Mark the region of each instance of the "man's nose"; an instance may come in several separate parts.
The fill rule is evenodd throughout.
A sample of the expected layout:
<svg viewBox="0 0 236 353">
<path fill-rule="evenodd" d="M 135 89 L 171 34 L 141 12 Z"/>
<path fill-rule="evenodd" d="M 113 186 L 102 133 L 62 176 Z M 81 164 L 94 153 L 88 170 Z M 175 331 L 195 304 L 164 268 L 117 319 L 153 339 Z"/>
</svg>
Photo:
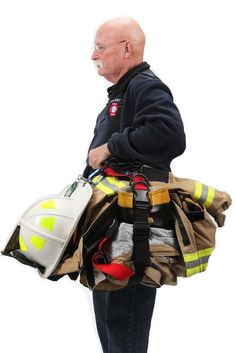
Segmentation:
<svg viewBox="0 0 236 353">
<path fill-rule="evenodd" d="M 98 52 L 96 50 L 95 48 L 91 56 L 91 59 L 94 60 L 98 59 Z"/>
</svg>

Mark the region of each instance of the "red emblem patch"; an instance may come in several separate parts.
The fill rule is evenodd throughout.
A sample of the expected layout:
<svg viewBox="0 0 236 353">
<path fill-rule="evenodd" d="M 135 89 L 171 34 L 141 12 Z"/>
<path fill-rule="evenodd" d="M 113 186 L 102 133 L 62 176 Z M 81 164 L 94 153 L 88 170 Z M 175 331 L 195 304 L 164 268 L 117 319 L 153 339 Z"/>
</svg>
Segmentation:
<svg viewBox="0 0 236 353">
<path fill-rule="evenodd" d="M 118 111 L 118 107 L 119 107 L 117 102 L 111 102 L 109 106 L 109 117 L 112 117 L 116 116 L 116 115 Z"/>
</svg>

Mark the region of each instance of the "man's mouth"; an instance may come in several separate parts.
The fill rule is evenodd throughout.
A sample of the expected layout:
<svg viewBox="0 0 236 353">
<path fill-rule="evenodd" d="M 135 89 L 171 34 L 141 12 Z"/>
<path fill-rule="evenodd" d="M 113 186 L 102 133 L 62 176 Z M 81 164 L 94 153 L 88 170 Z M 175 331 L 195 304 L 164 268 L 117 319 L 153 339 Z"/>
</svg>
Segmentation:
<svg viewBox="0 0 236 353">
<path fill-rule="evenodd" d="M 96 60 L 94 63 L 97 68 L 104 68 L 104 67 L 103 63 L 99 60 Z"/>
</svg>

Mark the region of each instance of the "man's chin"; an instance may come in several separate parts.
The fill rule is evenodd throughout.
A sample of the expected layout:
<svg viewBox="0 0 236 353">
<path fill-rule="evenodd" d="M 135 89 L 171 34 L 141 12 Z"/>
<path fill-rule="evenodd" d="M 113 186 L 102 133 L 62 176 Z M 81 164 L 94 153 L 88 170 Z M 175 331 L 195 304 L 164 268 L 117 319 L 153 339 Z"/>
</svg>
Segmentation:
<svg viewBox="0 0 236 353">
<path fill-rule="evenodd" d="M 102 67 L 98 67 L 97 73 L 101 76 L 104 76 L 104 69 Z"/>
</svg>

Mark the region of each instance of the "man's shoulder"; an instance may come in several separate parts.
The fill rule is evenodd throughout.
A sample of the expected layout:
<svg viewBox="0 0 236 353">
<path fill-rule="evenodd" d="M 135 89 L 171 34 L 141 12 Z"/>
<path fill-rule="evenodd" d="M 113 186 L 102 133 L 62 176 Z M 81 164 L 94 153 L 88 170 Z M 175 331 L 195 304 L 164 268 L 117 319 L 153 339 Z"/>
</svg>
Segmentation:
<svg viewBox="0 0 236 353">
<path fill-rule="evenodd" d="M 171 92 L 169 88 L 152 70 L 148 69 L 136 75 L 130 82 L 128 86 L 128 89 L 132 91 L 139 91 L 148 87 L 152 88 L 156 88 L 164 91 L 172 96 Z"/>
<path fill-rule="evenodd" d="M 134 76 L 130 82 L 131 85 L 143 84 L 147 84 L 153 82 L 163 84 L 163 83 L 159 77 L 157 77 L 157 76 L 152 70 L 148 69 L 139 73 L 135 76 Z"/>
</svg>

